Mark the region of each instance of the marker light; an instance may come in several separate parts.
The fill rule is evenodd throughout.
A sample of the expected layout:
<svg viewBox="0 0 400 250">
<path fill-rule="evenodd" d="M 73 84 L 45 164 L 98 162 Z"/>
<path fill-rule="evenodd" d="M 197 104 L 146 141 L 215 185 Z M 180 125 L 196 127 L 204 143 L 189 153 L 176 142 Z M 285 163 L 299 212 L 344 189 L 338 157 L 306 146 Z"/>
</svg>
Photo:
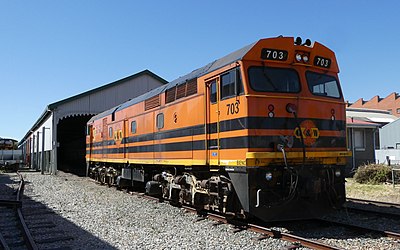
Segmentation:
<svg viewBox="0 0 400 250">
<path fill-rule="evenodd" d="M 340 169 L 335 169 L 335 175 L 336 177 L 340 177 L 341 173 Z"/>
<path fill-rule="evenodd" d="M 306 64 L 309 60 L 309 59 L 307 55 L 303 55 L 303 60 Z"/>
</svg>

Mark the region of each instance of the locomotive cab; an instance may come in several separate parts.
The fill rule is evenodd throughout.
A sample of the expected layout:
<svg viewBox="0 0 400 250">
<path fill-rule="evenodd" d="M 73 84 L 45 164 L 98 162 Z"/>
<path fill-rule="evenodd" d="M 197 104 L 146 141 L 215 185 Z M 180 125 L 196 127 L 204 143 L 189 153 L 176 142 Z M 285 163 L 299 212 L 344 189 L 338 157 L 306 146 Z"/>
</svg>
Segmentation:
<svg viewBox="0 0 400 250">
<path fill-rule="evenodd" d="M 238 120 L 246 125 L 247 135 L 245 142 L 247 146 L 244 158 L 244 167 L 226 168 L 245 211 L 266 221 L 308 218 L 316 217 L 333 208 L 338 208 L 345 202 L 344 167 L 348 154 L 346 142 L 345 106 L 337 74 L 339 72 L 334 53 L 319 43 L 293 43 L 293 39 L 278 38 L 259 41 L 242 59 L 241 65 L 245 94 L 240 102 L 239 109 L 243 108 L 247 111 L 244 120 Z"/>
</svg>

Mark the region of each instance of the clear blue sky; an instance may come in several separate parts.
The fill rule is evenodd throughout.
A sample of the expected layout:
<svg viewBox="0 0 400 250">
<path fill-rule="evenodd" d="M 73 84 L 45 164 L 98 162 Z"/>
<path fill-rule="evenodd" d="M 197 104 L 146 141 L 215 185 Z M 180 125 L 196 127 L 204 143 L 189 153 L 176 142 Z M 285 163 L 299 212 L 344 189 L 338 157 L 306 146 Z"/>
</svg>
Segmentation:
<svg viewBox="0 0 400 250">
<path fill-rule="evenodd" d="M 1 103 L 0 137 L 9 137 L 20 140 L 40 116 L 47 105 L 147 69 L 167 80 L 174 79 L 261 38 L 279 36 L 299 36 L 323 43 L 336 52 L 341 72 L 340 77 L 345 99 L 353 102 L 362 97 L 367 100 L 376 95 L 384 97 L 393 92 L 400 92 L 400 12 L 400 1 L 345 0 L 341 1 L 264 1 L 217 1 L 213 0 L 193 1 L 148 1 L 66 0 L 10 1 L 0 0 L 0 61 Z"/>
</svg>

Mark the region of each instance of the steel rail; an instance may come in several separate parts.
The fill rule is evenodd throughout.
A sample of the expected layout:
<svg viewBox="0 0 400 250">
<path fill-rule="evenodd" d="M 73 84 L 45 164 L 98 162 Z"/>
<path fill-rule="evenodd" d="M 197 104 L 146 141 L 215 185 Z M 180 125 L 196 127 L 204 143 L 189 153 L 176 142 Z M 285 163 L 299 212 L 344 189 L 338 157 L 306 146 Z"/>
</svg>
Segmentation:
<svg viewBox="0 0 400 250">
<path fill-rule="evenodd" d="M 321 221 L 325 223 L 328 223 L 333 224 L 337 226 L 339 226 L 351 228 L 355 230 L 362 231 L 371 232 L 382 235 L 386 237 L 392 238 L 398 240 L 400 240 L 400 233 L 383 230 L 376 229 L 362 226 L 353 224 L 343 223 L 341 222 L 324 219 L 317 219 L 317 221 Z"/>
<path fill-rule="evenodd" d="M 317 241 L 286 233 L 264 227 L 257 225 L 245 222 L 237 222 L 228 219 L 224 216 L 219 214 L 208 211 L 198 219 L 201 220 L 206 218 L 225 224 L 231 224 L 239 227 L 240 229 L 238 231 L 244 230 L 248 230 L 262 234 L 263 236 L 259 238 L 261 240 L 268 237 L 280 239 L 294 244 L 288 248 L 294 249 L 302 246 L 307 247 L 318 250 L 337 250 L 344 249 L 334 246 L 330 245 Z M 165 199 L 161 199 L 156 197 L 147 195 L 141 192 L 129 191 L 129 194 L 144 198 L 150 200 L 161 202 L 170 200 Z M 189 212 L 198 214 L 198 211 L 194 208 L 190 206 L 186 205 L 180 206 Z"/>
<path fill-rule="evenodd" d="M 38 248 L 26 224 L 20 207 L 17 207 L 17 212 L 19 220 L 23 233 L 24 240 L 26 241 L 27 245 L 28 248 L 32 250 L 37 250 Z M 20 202 L 21 202 L 22 197 L 25 185 L 25 182 L 22 175 L 17 171 L 18 176 L 19 174 L 20 179 L 20 183 L 17 194 L 17 201 Z"/>
<path fill-rule="evenodd" d="M 38 248 L 25 222 L 23 215 L 21 211 L 22 201 L 21 201 L 24 189 L 25 183 L 22 175 L 17 171 L 17 173 L 20 179 L 19 185 L 18 187 L 16 200 L 0 200 L 0 206 L 12 207 L 14 208 L 16 212 L 16 216 L 20 225 L 20 226 L 25 243 L 27 248 L 31 250 L 37 250 Z M 4 238 L 0 235 L 0 245 L 2 249 L 10 249 L 10 248 Z"/>
<path fill-rule="evenodd" d="M 398 203 L 383 202 L 379 201 L 369 200 L 354 198 L 346 198 L 348 202 L 349 201 L 357 203 L 364 203 L 377 205 L 382 206 L 386 206 L 391 207 L 400 208 L 400 204 Z"/>
<path fill-rule="evenodd" d="M 0 249 L 8 250 L 10 249 L 7 243 L 3 237 L 1 233 L 0 236 Z"/>
<path fill-rule="evenodd" d="M 301 247 L 299 246 L 307 247 L 318 250 L 335 250 L 344 249 L 337 247 L 333 246 L 317 241 L 286 233 L 275 230 L 257 225 L 245 222 L 240 222 L 236 223 L 233 221 L 228 220 L 225 216 L 213 213 L 207 213 L 204 217 L 223 223 L 236 225 L 244 230 L 248 230 L 259 233 L 264 236 L 259 238 L 262 239 L 269 237 L 279 239 L 293 243 L 293 247 Z M 181 207 L 193 213 L 197 213 L 196 209 L 189 206 L 184 205 Z"/>
<path fill-rule="evenodd" d="M 380 216 L 384 216 L 388 218 L 392 218 L 396 219 L 400 218 L 400 204 L 385 202 L 376 201 L 359 199 L 351 198 L 347 198 L 348 203 L 344 204 L 343 209 L 354 212 L 355 213 L 361 213 L 374 214 Z"/>
<path fill-rule="evenodd" d="M 367 214 L 371 214 L 377 216 L 382 216 L 386 218 L 395 219 L 396 219 L 400 218 L 400 213 L 391 212 L 381 211 L 373 209 L 367 209 L 349 206 L 344 206 L 343 209 L 349 212 Z"/>
<path fill-rule="evenodd" d="M 302 246 L 320 250 L 329 250 L 344 249 L 335 246 L 329 245 L 326 244 L 318 241 L 312 240 L 291 234 L 282 232 L 275 230 L 256 225 L 252 224 L 249 224 L 249 229 L 256 232 L 266 235 L 270 237 L 277 238 L 297 244 L 298 242 Z"/>
</svg>

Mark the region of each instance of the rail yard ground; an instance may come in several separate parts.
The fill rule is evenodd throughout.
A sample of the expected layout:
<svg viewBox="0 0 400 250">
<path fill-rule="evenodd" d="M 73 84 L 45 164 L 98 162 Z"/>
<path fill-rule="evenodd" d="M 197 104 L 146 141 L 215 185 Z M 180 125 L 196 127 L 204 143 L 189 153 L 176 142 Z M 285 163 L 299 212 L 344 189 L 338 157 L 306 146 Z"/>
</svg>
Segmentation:
<svg viewBox="0 0 400 250">
<path fill-rule="evenodd" d="M 381 184 L 377 185 L 369 184 L 360 184 L 356 182 L 353 178 L 346 178 L 346 196 L 350 198 L 356 198 L 360 199 L 380 201 L 384 202 L 399 203 L 400 205 L 400 184 L 397 184 L 394 189 L 392 184 Z"/>
<path fill-rule="evenodd" d="M 229 225 L 219 224 L 209 220 L 201 220 L 194 214 L 187 213 L 182 209 L 171 206 L 169 204 L 152 201 L 101 185 L 86 177 L 79 177 L 59 171 L 57 175 L 42 175 L 38 172 L 27 172 L 23 173 L 26 182 L 25 193 L 27 199 L 36 204 L 46 207 L 53 212 L 47 216 L 51 216 L 55 224 L 62 225 L 63 232 L 72 239 L 57 243 L 57 247 L 74 249 L 217 249 L 285 249 L 291 246 L 291 242 L 270 238 L 259 241 L 259 234 L 244 230 L 233 233 L 237 230 Z M 399 249 L 400 242 L 385 237 L 373 236 L 346 236 L 348 232 L 336 227 L 314 230 L 309 228 L 309 232 L 303 232 L 303 236 L 311 238 L 346 249 Z M 367 192 L 357 193 L 353 189 L 359 189 L 360 185 L 348 179 L 349 193 L 352 197 L 364 198 L 372 198 L 360 195 L 367 193 L 379 198 L 385 197 L 375 189 L 380 186 L 374 186 Z M 392 199 L 386 201 L 395 201 L 393 196 L 387 195 Z M 392 186 L 386 185 L 389 193 Z M 317 230 L 319 235 L 314 235 Z"/>
</svg>

